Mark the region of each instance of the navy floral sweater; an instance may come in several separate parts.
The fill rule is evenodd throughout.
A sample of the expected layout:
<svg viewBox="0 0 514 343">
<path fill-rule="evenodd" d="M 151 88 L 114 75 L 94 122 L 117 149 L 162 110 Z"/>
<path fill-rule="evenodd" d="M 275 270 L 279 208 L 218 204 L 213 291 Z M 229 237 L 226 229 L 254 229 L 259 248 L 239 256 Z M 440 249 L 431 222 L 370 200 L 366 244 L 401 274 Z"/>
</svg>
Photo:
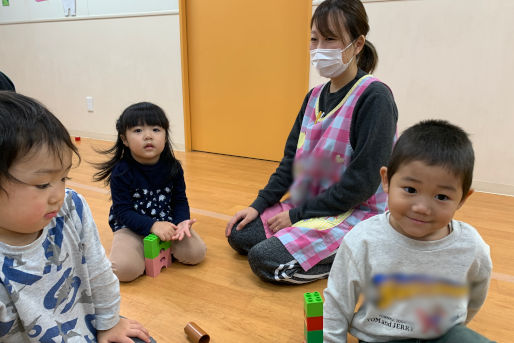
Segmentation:
<svg viewBox="0 0 514 343">
<path fill-rule="evenodd" d="M 162 159 L 154 165 L 142 165 L 129 156 L 118 163 L 113 170 L 110 183 L 112 200 L 109 218 L 109 224 L 113 231 L 126 227 L 138 234 L 144 236 L 148 235 L 154 222 L 159 221 L 167 221 L 176 224 L 190 218 L 189 206 L 186 194 L 186 187 L 182 168 L 178 165 L 178 173 L 170 179 L 170 167 Z"/>
</svg>

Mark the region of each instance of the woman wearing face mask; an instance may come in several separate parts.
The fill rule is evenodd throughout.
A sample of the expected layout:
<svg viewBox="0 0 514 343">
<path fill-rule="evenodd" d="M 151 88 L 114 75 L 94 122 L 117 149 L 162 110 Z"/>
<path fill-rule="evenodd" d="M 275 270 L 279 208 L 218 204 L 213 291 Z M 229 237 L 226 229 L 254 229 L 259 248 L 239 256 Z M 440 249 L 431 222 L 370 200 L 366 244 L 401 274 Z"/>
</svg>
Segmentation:
<svg viewBox="0 0 514 343">
<path fill-rule="evenodd" d="M 388 87 L 369 74 L 373 71 L 377 62 L 377 55 L 373 45 L 365 39 L 369 29 L 366 11 L 359 0 L 326 0 L 316 9 L 311 22 L 311 61 L 321 75 L 330 79 L 327 83 L 315 87 L 307 95 L 287 140 L 283 160 L 251 206 L 236 213 L 226 226 L 226 235 L 231 246 L 240 254 L 247 254 L 251 268 L 263 280 L 276 283 L 302 284 L 328 277 L 335 254 L 345 234 L 360 221 L 386 210 L 386 196 L 380 185 L 379 167 L 387 164 L 394 143 L 398 113 L 393 97 Z M 279 202 L 286 193 L 290 194 L 287 200 Z"/>
</svg>

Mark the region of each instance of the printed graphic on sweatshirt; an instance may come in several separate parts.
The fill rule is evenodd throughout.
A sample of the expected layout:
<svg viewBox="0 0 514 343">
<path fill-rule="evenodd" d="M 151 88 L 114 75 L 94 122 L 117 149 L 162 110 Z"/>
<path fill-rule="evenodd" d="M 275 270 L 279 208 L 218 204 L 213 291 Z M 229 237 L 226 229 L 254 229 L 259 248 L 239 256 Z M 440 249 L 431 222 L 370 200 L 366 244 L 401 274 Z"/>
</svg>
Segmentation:
<svg viewBox="0 0 514 343">
<path fill-rule="evenodd" d="M 432 277 L 428 275 L 395 273 L 397 274 L 377 274 L 372 279 L 372 287 L 367 290 L 366 300 L 377 310 L 366 320 L 371 324 L 379 325 L 403 332 L 417 332 L 427 336 L 436 336 L 442 334 L 450 327 L 463 320 L 466 313 L 454 307 L 468 296 L 468 288 L 466 284 L 462 284 L 448 279 Z"/>
<path fill-rule="evenodd" d="M 396 274 L 377 274 L 372 279 L 372 300 L 379 309 L 383 309 L 388 307 L 398 301 L 411 300 L 416 300 L 417 298 L 438 297 L 442 297 L 461 298 L 467 296 L 468 292 L 468 288 L 466 284 L 458 283 L 452 280 L 440 278 L 435 278 L 427 275 L 415 274 L 406 274 L 398 273 Z"/>
<path fill-rule="evenodd" d="M 84 342 L 95 342 L 96 332 L 93 324 L 95 319 L 92 297 L 82 278 L 88 275 L 85 260 L 84 243 L 75 241 L 82 226 L 82 200 L 75 192 L 67 190 L 63 208 L 50 227 L 43 231 L 44 236 L 39 238 L 37 245 L 17 253 L 1 252 L 0 257 L 0 342 L 26 342 L 28 337 L 30 342 L 66 342 L 74 338 Z"/>
</svg>

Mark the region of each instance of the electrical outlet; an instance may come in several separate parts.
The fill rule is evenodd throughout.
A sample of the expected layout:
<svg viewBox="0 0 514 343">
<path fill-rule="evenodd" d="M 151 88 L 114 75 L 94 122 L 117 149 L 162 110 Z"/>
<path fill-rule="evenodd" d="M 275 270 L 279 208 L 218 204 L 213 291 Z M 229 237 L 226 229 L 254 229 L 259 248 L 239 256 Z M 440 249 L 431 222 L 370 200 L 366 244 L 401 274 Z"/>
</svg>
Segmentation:
<svg viewBox="0 0 514 343">
<path fill-rule="evenodd" d="M 93 112 L 94 110 L 93 101 L 93 97 L 91 96 L 86 96 L 86 100 L 87 108 L 88 112 Z"/>
</svg>

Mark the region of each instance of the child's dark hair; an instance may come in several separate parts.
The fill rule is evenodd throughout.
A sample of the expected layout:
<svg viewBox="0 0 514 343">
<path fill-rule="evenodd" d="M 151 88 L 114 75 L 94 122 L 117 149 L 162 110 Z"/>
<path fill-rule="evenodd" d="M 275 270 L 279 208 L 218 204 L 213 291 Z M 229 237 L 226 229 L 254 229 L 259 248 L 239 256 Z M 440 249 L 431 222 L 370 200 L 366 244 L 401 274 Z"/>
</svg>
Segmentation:
<svg viewBox="0 0 514 343">
<path fill-rule="evenodd" d="M 0 71 L 0 90 L 4 90 L 16 92 L 14 83 L 9 78 L 9 77 Z"/>
<path fill-rule="evenodd" d="M 311 19 L 311 28 L 314 24 L 324 37 L 336 37 L 344 41 L 343 31 L 349 32 L 350 43 L 362 35 L 366 36 L 369 30 L 368 18 L 364 6 L 360 0 L 324 0 L 317 8 Z M 372 73 L 378 62 L 378 56 L 374 45 L 366 39 L 364 47 L 357 57 L 357 63 L 358 67 L 368 73 Z"/>
<path fill-rule="evenodd" d="M 387 171 L 387 175 L 389 182 L 401 165 L 414 161 L 421 161 L 431 166 L 441 166 L 462 179 L 463 200 L 468 193 L 472 183 L 474 163 L 474 153 L 471 141 L 470 141 L 466 132 L 461 128 L 443 120 L 425 120 L 411 127 L 404 131 L 394 146 Z"/>
<path fill-rule="evenodd" d="M 80 163 L 80 157 L 77 149 L 73 143 L 67 130 L 59 120 L 43 105 L 37 101 L 29 97 L 10 91 L 0 91 L 0 148 L 1 154 L 0 163 L 0 190 L 5 192 L 5 190 L 1 185 L 5 180 L 15 180 L 9 173 L 10 167 L 19 159 L 27 155 L 31 150 L 47 146 L 49 150 L 62 160 L 63 155 L 68 148 L 77 156 Z"/>
<path fill-rule="evenodd" d="M 165 162 L 170 167 L 170 178 L 174 177 L 178 171 L 179 167 L 179 162 L 175 157 L 171 144 L 169 134 L 169 122 L 164 111 L 158 106 L 149 102 L 141 102 L 132 105 L 125 109 L 116 122 L 117 138 L 116 143 L 110 149 L 98 151 L 103 154 L 112 155 L 108 161 L 93 164 L 99 171 L 94 174 L 93 181 L 100 181 L 104 180 L 106 184 L 110 183 L 112 171 L 117 163 L 122 159 L 131 158 L 130 149 L 124 145 L 121 136 L 126 134 L 127 129 L 140 125 L 158 126 L 163 128 L 166 133 L 166 142 L 163 151 L 160 156 L 160 160 Z"/>
</svg>

